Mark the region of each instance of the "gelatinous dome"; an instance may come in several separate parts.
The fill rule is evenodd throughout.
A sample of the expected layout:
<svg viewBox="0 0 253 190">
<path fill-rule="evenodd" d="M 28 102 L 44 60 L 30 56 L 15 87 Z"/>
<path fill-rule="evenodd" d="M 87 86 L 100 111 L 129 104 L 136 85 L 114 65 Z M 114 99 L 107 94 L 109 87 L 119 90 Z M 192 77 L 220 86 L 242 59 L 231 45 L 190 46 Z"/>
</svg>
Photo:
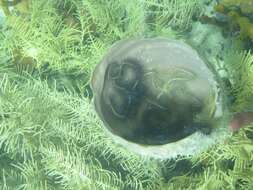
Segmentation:
<svg viewBox="0 0 253 190">
<path fill-rule="evenodd" d="M 94 71 L 92 81 L 92 87 L 94 94 L 94 100 L 96 111 L 109 130 L 114 134 L 134 143 L 150 145 L 159 145 L 177 141 L 182 139 L 198 131 L 205 133 L 210 133 L 213 127 L 213 120 L 220 115 L 221 110 L 219 102 L 220 98 L 218 94 L 216 79 L 215 75 L 199 56 L 196 51 L 186 44 L 182 42 L 163 38 L 150 39 L 132 40 L 121 41 L 115 44 Z"/>
</svg>

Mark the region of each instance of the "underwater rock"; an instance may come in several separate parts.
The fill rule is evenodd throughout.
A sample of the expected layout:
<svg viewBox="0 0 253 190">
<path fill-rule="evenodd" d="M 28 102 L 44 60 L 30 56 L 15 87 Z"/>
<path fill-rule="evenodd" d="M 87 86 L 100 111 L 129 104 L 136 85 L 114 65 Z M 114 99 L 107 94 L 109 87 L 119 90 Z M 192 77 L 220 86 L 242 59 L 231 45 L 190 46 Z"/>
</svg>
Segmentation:
<svg viewBox="0 0 253 190">
<path fill-rule="evenodd" d="M 23 1 L 18 0 L 15 0 L 11 1 L 0 1 L 0 10 L 2 7 L 3 13 L 4 11 L 5 16 L 15 15 L 19 15 L 23 14 L 21 15 L 28 14 L 29 12 L 29 4 L 28 0 L 21 0 Z"/>
<path fill-rule="evenodd" d="M 224 49 L 231 47 L 231 42 L 222 35 L 222 31 L 219 26 L 206 24 L 202 24 L 201 22 L 195 22 L 193 25 L 193 30 L 188 34 L 187 38 L 187 42 L 192 46 L 200 50 L 197 52 L 200 52 L 209 62 L 214 63 L 211 65 L 216 66 L 217 59 L 219 59 L 224 56 Z M 219 68 L 215 69 L 218 70 Z"/>
<path fill-rule="evenodd" d="M 222 98 L 218 92 L 218 86 L 214 72 L 208 66 L 190 46 L 182 42 L 163 38 L 157 38 L 153 39 L 129 40 L 117 42 L 97 66 L 93 74 L 92 81 L 92 88 L 94 95 L 95 108 L 98 114 L 110 132 L 131 142 L 148 145 L 158 145 L 178 141 L 198 131 L 206 134 L 210 133 L 215 126 L 213 124 L 215 119 L 222 116 Z"/>
</svg>

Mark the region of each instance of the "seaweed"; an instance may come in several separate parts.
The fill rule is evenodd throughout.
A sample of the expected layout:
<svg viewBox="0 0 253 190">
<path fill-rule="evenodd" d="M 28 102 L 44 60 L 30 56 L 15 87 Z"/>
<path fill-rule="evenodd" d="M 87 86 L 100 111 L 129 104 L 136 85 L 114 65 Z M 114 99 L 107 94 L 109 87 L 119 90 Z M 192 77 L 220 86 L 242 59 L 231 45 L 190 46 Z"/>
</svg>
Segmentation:
<svg viewBox="0 0 253 190">
<path fill-rule="evenodd" d="M 184 38 L 188 31 L 193 27 L 194 19 L 198 19 L 204 9 L 202 1 L 162 0 L 127 1 L 123 0 L 69 0 L 59 1 L 36 0 L 6 1 L 2 0 L 0 4 L 5 13 L 5 20 L 1 22 L 0 39 L 0 189 L 7 190 L 15 190 L 19 189 L 30 190 L 78 190 L 89 189 L 128 190 L 211 189 L 252 189 L 253 163 L 253 144 L 252 140 L 253 128 L 252 123 L 202 152 L 192 156 L 157 159 L 134 152 L 116 143 L 108 134 L 94 109 L 89 84 L 91 80 L 91 74 L 109 47 L 115 42 L 121 39 L 137 38 L 161 36 L 173 38 Z M 252 109 L 252 59 L 252 52 L 244 49 L 235 51 L 231 48 L 223 61 L 229 74 L 229 88 L 234 97 L 231 110 L 235 113 Z M 224 1 L 224 11 L 234 11 L 238 14 L 231 21 L 240 27 L 241 18 L 252 23 L 250 6 L 243 7 L 245 1 Z M 252 38 L 245 28 L 242 38 Z M 229 2 L 233 3 L 240 2 L 240 7 L 232 5 L 225 5 Z M 123 80 L 123 85 L 132 85 Z M 212 45 L 202 49 L 213 49 Z M 172 151 L 168 157 L 173 157 Z"/>
<path fill-rule="evenodd" d="M 248 39 L 248 38 L 252 40 L 253 38 L 253 23 L 251 18 L 250 17 L 250 16 L 253 12 L 253 6 L 252 1 L 248 0 L 244 1 L 245 0 L 233 0 L 231 1 L 227 0 L 222 0 L 224 1 L 220 1 L 214 8 L 217 12 L 219 12 L 228 16 L 233 25 L 238 25 L 240 29 L 240 35 L 239 37 L 243 40 Z"/>
</svg>

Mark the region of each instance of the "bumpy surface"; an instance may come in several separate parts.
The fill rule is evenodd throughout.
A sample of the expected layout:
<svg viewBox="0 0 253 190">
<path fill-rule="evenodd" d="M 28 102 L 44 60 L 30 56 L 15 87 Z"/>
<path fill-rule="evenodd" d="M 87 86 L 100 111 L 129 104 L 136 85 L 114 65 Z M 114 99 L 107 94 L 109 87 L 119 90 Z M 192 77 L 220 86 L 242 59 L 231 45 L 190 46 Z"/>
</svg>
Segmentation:
<svg viewBox="0 0 253 190">
<path fill-rule="evenodd" d="M 201 60 L 196 51 L 184 43 L 172 40 L 156 38 L 158 39 L 149 39 L 121 41 L 115 44 L 97 67 L 94 72 L 92 80 L 92 86 L 94 94 L 95 107 L 100 117 L 111 132 L 127 140 L 138 143 L 152 145 L 164 144 L 177 141 L 186 137 L 199 130 L 205 133 L 211 132 L 213 120 L 220 111 L 217 104 L 218 94 L 214 75 L 205 63 Z"/>
</svg>

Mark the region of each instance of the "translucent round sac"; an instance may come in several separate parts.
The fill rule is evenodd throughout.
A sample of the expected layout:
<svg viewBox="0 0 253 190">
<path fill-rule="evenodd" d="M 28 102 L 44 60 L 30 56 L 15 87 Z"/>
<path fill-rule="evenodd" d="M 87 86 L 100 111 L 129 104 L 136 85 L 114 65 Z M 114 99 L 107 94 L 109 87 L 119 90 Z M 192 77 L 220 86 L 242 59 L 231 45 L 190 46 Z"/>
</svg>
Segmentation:
<svg viewBox="0 0 253 190">
<path fill-rule="evenodd" d="M 95 69 L 92 79 L 92 86 L 94 97 L 95 109 L 106 127 L 116 138 L 127 142 L 142 146 L 151 146 L 164 145 L 181 141 L 197 133 L 202 136 L 210 136 L 217 129 L 218 123 L 224 112 L 224 102 L 217 77 L 210 67 L 201 59 L 197 52 L 188 45 L 180 41 L 161 38 L 150 39 L 128 40 L 118 42 L 112 47 Z"/>
</svg>

